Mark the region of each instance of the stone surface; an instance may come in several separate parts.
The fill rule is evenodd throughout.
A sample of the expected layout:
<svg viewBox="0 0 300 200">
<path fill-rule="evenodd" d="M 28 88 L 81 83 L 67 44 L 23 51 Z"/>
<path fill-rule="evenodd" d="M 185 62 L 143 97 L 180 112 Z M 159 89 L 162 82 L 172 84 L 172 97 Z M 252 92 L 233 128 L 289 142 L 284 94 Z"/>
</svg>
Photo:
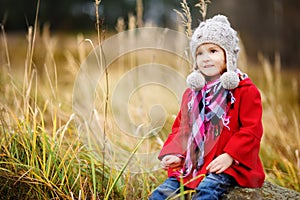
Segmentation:
<svg viewBox="0 0 300 200">
<path fill-rule="evenodd" d="M 262 188 L 246 188 L 236 187 L 223 197 L 222 200 L 300 200 L 300 193 L 296 192 L 297 191 L 292 190 L 273 184 L 269 182 L 265 182 Z"/>
</svg>

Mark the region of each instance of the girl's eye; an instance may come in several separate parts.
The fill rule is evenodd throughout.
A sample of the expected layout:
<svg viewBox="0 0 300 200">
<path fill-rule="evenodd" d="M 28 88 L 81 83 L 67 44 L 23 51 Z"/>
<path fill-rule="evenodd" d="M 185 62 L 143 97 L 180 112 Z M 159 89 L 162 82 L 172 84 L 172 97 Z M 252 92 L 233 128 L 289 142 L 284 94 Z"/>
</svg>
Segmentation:
<svg viewBox="0 0 300 200">
<path fill-rule="evenodd" d="M 211 53 L 216 53 L 218 51 L 214 49 L 213 50 L 212 48 Z"/>
</svg>

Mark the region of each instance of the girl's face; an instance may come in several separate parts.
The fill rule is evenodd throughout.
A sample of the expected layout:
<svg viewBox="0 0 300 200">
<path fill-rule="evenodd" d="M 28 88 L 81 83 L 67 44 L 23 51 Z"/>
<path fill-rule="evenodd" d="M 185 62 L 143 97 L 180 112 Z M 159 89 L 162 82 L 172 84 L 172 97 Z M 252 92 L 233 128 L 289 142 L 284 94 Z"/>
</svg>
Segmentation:
<svg viewBox="0 0 300 200">
<path fill-rule="evenodd" d="M 226 68 L 226 63 L 225 52 L 222 48 L 217 45 L 210 43 L 206 43 L 199 46 L 196 52 L 196 63 L 198 68 L 201 72 L 206 78 L 206 79 L 213 80 L 217 78 L 223 73 L 225 72 Z"/>
</svg>

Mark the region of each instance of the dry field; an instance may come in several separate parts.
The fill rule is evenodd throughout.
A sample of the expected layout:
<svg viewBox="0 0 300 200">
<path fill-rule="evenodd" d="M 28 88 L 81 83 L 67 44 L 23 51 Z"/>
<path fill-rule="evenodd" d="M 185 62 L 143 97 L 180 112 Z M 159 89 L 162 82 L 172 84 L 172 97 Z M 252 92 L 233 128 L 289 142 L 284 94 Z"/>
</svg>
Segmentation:
<svg viewBox="0 0 300 200">
<path fill-rule="evenodd" d="M 29 30 L 27 34 L 6 34 L 3 29 L 0 39 L 0 66 L 1 70 L 0 81 L 0 135 L 0 173 L 1 185 L 0 194 L 9 198 L 36 199 L 83 199 L 87 198 L 102 199 L 146 199 L 148 194 L 167 176 L 161 169 L 155 168 L 156 163 L 151 156 L 146 162 L 153 165 L 150 171 L 143 164 L 136 160 L 131 161 L 135 154 L 147 154 L 158 151 L 169 131 L 179 106 L 178 97 L 158 84 L 143 85 L 137 89 L 130 95 L 120 92 L 118 98 L 128 100 L 125 109 L 129 112 L 122 118 L 126 127 L 126 122 L 147 125 L 151 124 L 151 116 L 156 114 L 160 116 L 162 111 L 165 122 L 159 131 L 155 132 L 151 138 L 140 136 L 133 131 L 128 135 L 115 124 L 111 102 L 114 89 L 127 72 L 142 64 L 155 62 L 144 55 L 154 55 L 156 61 L 169 66 L 183 76 L 190 70 L 188 64 L 181 60 L 172 61 L 164 52 L 142 52 L 129 54 L 115 61 L 99 80 L 95 93 L 94 102 L 95 109 L 94 116 L 101 128 L 102 133 L 93 137 L 82 137 L 82 130 L 87 135 L 94 135 L 90 127 L 84 127 L 78 132 L 77 117 L 72 110 L 74 86 L 81 65 L 97 44 L 97 35 L 82 35 L 52 34 L 46 27 L 40 32 L 34 33 Z M 299 70 L 283 69 L 280 63 L 280 55 L 275 56 L 276 60 L 272 63 L 259 54 L 259 63 L 251 64 L 243 54 L 240 63 L 261 91 L 264 111 L 263 117 L 264 129 L 264 135 L 261 148 L 261 155 L 267 176 L 267 180 L 295 190 L 300 191 L 300 134 L 299 121 L 300 115 Z M 120 154 L 109 151 L 109 141 L 128 153 Z M 164 110 L 159 109 L 152 115 L 149 111 L 156 104 L 165 105 Z M 132 162 L 141 164 L 137 166 L 132 166 Z M 138 126 L 134 126 L 132 130 L 137 130 Z M 113 34 L 106 34 L 107 39 Z"/>
</svg>

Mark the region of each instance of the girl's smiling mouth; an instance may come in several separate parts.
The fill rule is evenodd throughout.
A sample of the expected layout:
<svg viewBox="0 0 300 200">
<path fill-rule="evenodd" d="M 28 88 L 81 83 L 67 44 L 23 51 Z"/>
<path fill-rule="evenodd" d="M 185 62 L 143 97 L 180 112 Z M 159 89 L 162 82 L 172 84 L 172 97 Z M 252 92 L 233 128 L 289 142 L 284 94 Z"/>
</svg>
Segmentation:
<svg viewBox="0 0 300 200">
<path fill-rule="evenodd" d="M 204 68 L 209 68 L 214 67 L 214 65 L 205 65 Z"/>
</svg>

